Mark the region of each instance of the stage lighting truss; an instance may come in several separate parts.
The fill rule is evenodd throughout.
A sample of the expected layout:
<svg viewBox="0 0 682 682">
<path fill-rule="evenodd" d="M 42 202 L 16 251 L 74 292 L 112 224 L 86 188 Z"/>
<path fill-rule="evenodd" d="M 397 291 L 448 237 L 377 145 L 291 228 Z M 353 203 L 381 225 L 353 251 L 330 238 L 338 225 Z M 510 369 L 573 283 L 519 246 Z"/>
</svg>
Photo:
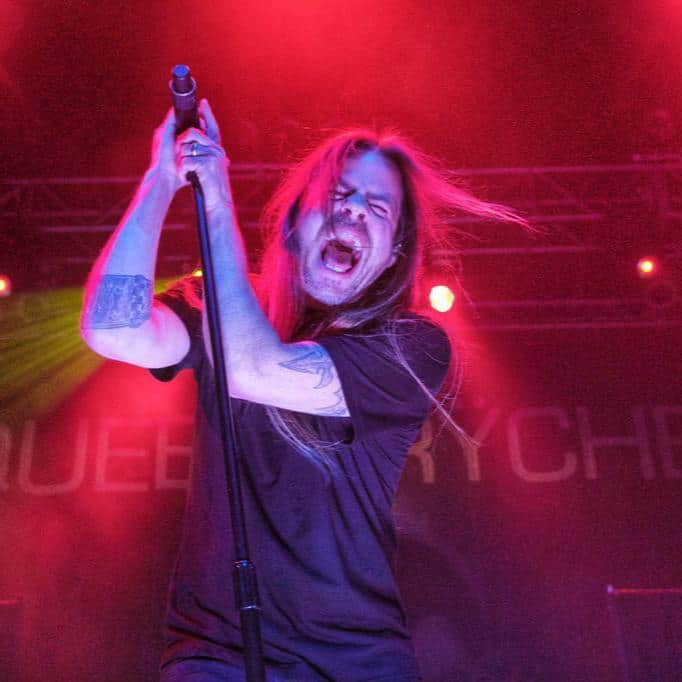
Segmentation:
<svg viewBox="0 0 682 682">
<path fill-rule="evenodd" d="M 682 281 L 679 232 L 682 215 L 682 163 L 639 163 L 618 165 L 526 168 L 470 169 L 454 170 L 477 195 L 514 207 L 541 231 L 534 235 L 514 226 L 459 215 L 450 218 L 454 246 L 429 253 L 434 277 L 440 276 L 443 264 L 450 268 L 463 291 L 453 288 L 457 293 L 456 314 L 468 316 L 473 324 L 491 328 L 546 327 L 681 325 L 682 315 L 678 282 Z M 0 179 L 0 218 L 5 249 L 0 244 L 0 270 L 12 272 L 16 292 L 29 285 L 35 288 L 82 284 L 96 254 L 126 208 L 139 179 L 131 177 Z M 231 177 L 240 219 L 251 253 L 258 254 L 260 243 L 258 220 L 262 207 L 287 168 L 284 164 L 232 164 Z M 192 272 L 197 262 L 192 207 L 188 195 L 177 197 L 168 215 L 160 249 L 157 276 L 166 277 Z M 662 270 L 647 280 L 639 279 L 631 263 L 648 254 L 658 255 Z M 28 258 L 31 262 L 30 277 L 21 276 Z"/>
</svg>

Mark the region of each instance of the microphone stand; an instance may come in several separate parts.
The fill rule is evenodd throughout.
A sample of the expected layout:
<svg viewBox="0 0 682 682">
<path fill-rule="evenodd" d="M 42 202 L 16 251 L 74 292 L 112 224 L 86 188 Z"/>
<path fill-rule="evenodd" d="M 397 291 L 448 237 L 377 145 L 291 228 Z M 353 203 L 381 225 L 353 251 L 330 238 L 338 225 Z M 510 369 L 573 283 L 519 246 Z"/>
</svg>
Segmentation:
<svg viewBox="0 0 682 682">
<path fill-rule="evenodd" d="M 220 419 L 221 436 L 223 444 L 227 485 L 234 544 L 233 581 L 236 601 L 239 611 L 247 682 L 266 682 L 263 658 L 256 570 L 249 557 L 247 537 L 239 474 L 235 429 L 230 402 L 217 296 L 203 192 L 199 179 L 195 172 L 191 171 L 186 176 L 192 186 L 195 202 L 204 287 L 204 296 L 214 362 L 215 380 Z"/>
</svg>

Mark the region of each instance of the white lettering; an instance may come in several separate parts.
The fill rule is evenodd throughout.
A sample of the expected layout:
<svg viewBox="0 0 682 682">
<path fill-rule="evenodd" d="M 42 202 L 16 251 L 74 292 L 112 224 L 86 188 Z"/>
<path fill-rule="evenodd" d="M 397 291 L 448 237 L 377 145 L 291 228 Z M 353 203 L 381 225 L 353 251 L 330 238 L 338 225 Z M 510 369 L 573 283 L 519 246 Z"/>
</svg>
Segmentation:
<svg viewBox="0 0 682 682">
<path fill-rule="evenodd" d="M 570 428 L 570 421 L 564 409 L 550 407 L 546 408 L 534 408 L 530 407 L 517 409 L 510 415 L 507 426 L 512 469 L 522 480 L 541 483 L 554 482 L 567 479 L 574 475 L 577 467 L 577 455 L 571 451 L 563 452 L 563 464 L 559 469 L 547 471 L 530 471 L 523 461 L 520 432 L 520 428 L 523 422 L 547 418 L 555 420 L 561 429 L 567 432 Z"/>
<path fill-rule="evenodd" d="M 192 451 L 192 445 L 171 444 L 169 441 L 169 433 L 170 420 L 161 420 L 158 427 L 157 440 L 155 470 L 155 483 L 156 489 L 186 489 L 188 486 L 188 478 L 173 478 L 168 476 L 168 463 L 170 457 L 181 457 L 191 459 Z M 174 418 L 173 423 L 177 424 L 192 425 L 193 419 L 188 416 Z"/>
<path fill-rule="evenodd" d="M 40 496 L 46 496 L 70 493 L 82 485 L 85 475 L 88 425 L 86 420 L 81 419 L 78 423 L 75 454 L 70 477 L 65 481 L 57 483 L 37 484 L 31 481 L 31 473 L 35 447 L 36 422 L 32 420 L 25 421 L 22 437 L 18 475 L 19 488 L 27 493 Z"/>
<path fill-rule="evenodd" d="M 682 432 L 679 436 L 671 434 L 669 427 L 668 417 L 675 415 L 682 418 L 682 406 L 658 406 L 653 409 L 658 441 L 660 447 L 664 476 L 670 479 L 678 479 L 682 478 L 682 468 L 675 464 L 674 457 L 673 446 L 678 446 L 682 445 Z"/>
<path fill-rule="evenodd" d="M 420 432 L 418 440 L 412 446 L 407 456 L 413 456 L 418 458 L 421 466 L 423 483 L 432 484 L 435 482 L 435 471 L 433 457 L 431 450 L 433 443 L 433 426 L 430 418 L 424 424 Z"/>
<path fill-rule="evenodd" d="M 484 441 L 489 435 L 493 427 L 497 422 L 502 411 L 498 408 L 491 408 L 487 413 L 482 423 L 471 438 L 462 433 L 457 433 L 457 438 L 462 449 L 467 468 L 468 480 L 477 482 L 481 481 L 481 475 L 479 454 L 480 448 L 485 445 Z"/>
<path fill-rule="evenodd" d="M 651 480 L 655 478 L 655 470 L 647 435 L 643 406 L 634 406 L 631 411 L 635 432 L 635 436 L 593 436 L 590 425 L 588 410 L 584 407 L 576 407 L 578 429 L 582 443 L 586 476 L 589 479 L 597 479 L 597 468 L 595 454 L 595 448 L 621 448 L 630 447 L 639 449 L 641 473 L 644 479 Z"/>
<path fill-rule="evenodd" d="M 110 448 L 110 433 L 113 428 L 129 428 L 138 422 L 128 419 L 110 418 L 103 421 L 99 429 L 95 473 L 95 490 L 115 492 L 146 492 L 149 488 L 148 482 L 138 481 L 115 481 L 107 479 L 107 465 L 112 458 L 131 457 L 142 458 L 148 456 L 148 451 L 144 449 L 122 448 Z"/>
</svg>

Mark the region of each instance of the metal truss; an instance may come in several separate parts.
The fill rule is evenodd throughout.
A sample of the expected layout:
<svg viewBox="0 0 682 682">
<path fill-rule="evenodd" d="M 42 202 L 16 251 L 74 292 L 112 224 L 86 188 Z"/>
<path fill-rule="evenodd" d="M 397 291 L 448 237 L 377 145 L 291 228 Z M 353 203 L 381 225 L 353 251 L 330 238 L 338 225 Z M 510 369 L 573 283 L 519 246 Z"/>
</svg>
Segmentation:
<svg viewBox="0 0 682 682">
<path fill-rule="evenodd" d="M 682 241 L 678 237 L 682 215 L 682 163 L 644 163 L 616 165 L 472 169 L 453 170 L 452 177 L 484 198 L 514 207 L 540 231 L 532 235 L 512 226 L 492 223 L 462 215 L 447 218 L 457 239 L 458 248 L 444 248 L 428 254 L 432 263 L 447 263 L 458 271 L 468 272 L 487 258 L 486 267 L 498 268 L 519 259 L 587 259 L 637 246 L 657 250 L 667 259 L 669 275 L 662 285 L 663 292 L 648 287 L 637 295 L 609 291 L 596 298 L 570 295 L 542 298 L 514 295 L 479 301 L 470 309 L 472 322 L 493 329 L 510 325 L 563 325 L 677 325 L 682 318 L 678 285 L 682 278 Z M 27 238 L 42 269 L 59 273 L 64 266 L 87 268 L 125 210 L 140 179 L 136 177 L 0 179 L 1 251 L 25 254 Z M 241 222 L 250 246 L 258 250 L 258 219 L 262 208 L 288 167 L 283 164 L 233 164 L 230 171 Z M 168 247 L 160 251 L 159 264 L 179 272 L 197 257 L 191 245 L 194 236 L 193 209 L 186 195 L 175 200 L 163 231 L 170 234 Z"/>
</svg>

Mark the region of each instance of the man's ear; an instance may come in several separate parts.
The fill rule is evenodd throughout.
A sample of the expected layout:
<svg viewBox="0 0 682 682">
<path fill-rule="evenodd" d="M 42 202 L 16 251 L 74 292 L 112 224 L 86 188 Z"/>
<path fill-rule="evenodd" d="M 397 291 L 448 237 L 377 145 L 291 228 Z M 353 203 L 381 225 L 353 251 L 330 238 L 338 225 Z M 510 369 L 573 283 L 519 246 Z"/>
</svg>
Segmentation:
<svg viewBox="0 0 682 682">
<path fill-rule="evenodd" d="M 402 253 L 401 249 L 402 245 L 402 241 L 393 246 L 391 254 L 391 258 L 387 267 L 392 267 L 395 263 L 398 257 Z"/>
</svg>

